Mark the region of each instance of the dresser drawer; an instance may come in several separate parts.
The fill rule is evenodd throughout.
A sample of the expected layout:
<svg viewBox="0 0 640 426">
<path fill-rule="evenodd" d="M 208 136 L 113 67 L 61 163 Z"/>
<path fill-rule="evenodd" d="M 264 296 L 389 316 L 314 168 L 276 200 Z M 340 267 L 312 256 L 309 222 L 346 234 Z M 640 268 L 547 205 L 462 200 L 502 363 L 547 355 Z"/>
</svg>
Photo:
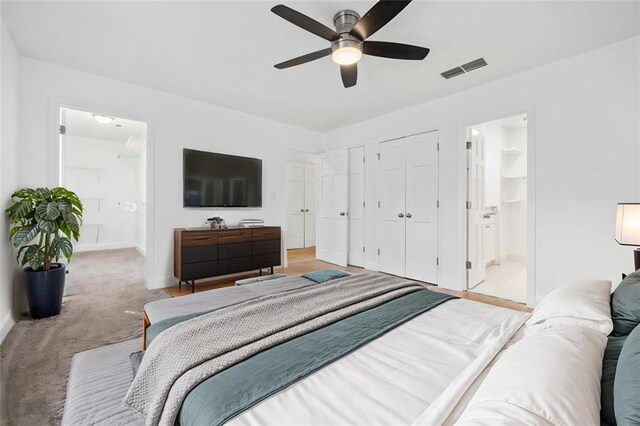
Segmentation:
<svg viewBox="0 0 640 426">
<path fill-rule="evenodd" d="M 182 276 L 178 278 L 180 278 L 183 280 L 191 280 L 195 279 L 206 278 L 218 275 L 218 261 L 209 261 L 205 262 L 186 264 L 182 266 Z"/>
<path fill-rule="evenodd" d="M 213 245 L 211 246 L 206 246 L 186 247 L 182 248 L 182 263 L 184 264 L 201 262 L 208 261 L 214 261 L 218 259 L 218 246 Z"/>
<path fill-rule="evenodd" d="M 224 244 L 218 245 L 218 260 L 226 259 L 251 256 L 252 252 L 252 247 L 251 242 L 246 242 L 244 243 Z"/>
<path fill-rule="evenodd" d="M 218 244 L 225 244 L 251 241 L 252 234 L 250 229 L 241 229 L 239 230 L 224 230 L 218 231 Z"/>
<path fill-rule="evenodd" d="M 218 261 L 218 275 L 224 275 L 248 271 L 252 269 L 252 257 L 241 257 L 243 258 L 227 259 Z"/>
<path fill-rule="evenodd" d="M 199 246 L 214 245 L 218 242 L 218 238 L 217 233 L 209 231 L 191 231 L 187 232 L 182 232 L 182 247 L 194 247 Z"/>
<path fill-rule="evenodd" d="M 279 253 L 272 254 L 268 254 L 253 256 L 252 264 L 252 268 L 255 269 L 265 268 L 269 267 L 278 266 L 281 264 L 281 257 Z"/>
<path fill-rule="evenodd" d="M 273 240 L 253 241 L 253 250 L 252 252 L 254 256 L 257 255 L 276 253 L 280 254 L 281 243 L 281 239 Z"/>
<path fill-rule="evenodd" d="M 271 240 L 280 239 L 281 235 L 280 228 L 257 228 L 253 230 L 253 241 L 264 240 Z"/>
</svg>

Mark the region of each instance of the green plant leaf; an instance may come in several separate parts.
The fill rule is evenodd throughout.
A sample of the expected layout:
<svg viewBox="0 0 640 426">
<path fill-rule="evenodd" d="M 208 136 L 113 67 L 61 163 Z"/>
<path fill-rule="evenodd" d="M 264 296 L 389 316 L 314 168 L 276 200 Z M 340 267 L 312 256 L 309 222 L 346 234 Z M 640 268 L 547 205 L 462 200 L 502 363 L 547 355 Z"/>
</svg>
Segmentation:
<svg viewBox="0 0 640 426">
<path fill-rule="evenodd" d="M 67 259 L 68 263 L 70 261 L 73 253 L 73 247 L 72 243 L 68 238 L 64 237 L 58 237 L 59 243 L 60 248 L 63 256 Z"/>
<path fill-rule="evenodd" d="M 45 256 L 44 251 L 37 245 L 32 245 L 27 247 L 23 257 L 23 265 L 28 264 L 33 270 L 37 270 L 44 267 Z"/>
<path fill-rule="evenodd" d="M 36 206 L 36 216 L 40 219 L 48 221 L 52 221 L 56 219 L 60 216 L 60 212 L 57 203 L 53 202 L 42 202 Z"/>
<path fill-rule="evenodd" d="M 35 239 L 39 232 L 39 228 L 36 226 L 25 226 L 18 230 L 15 234 L 13 240 L 14 247 L 18 247 L 30 243 L 34 239 Z"/>
<path fill-rule="evenodd" d="M 9 216 L 12 221 L 15 221 L 27 217 L 32 210 L 32 206 L 33 204 L 31 200 L 27 199 L 24 199 L 17 202 L 5 210 L 5 211 Z"/>
</svg>

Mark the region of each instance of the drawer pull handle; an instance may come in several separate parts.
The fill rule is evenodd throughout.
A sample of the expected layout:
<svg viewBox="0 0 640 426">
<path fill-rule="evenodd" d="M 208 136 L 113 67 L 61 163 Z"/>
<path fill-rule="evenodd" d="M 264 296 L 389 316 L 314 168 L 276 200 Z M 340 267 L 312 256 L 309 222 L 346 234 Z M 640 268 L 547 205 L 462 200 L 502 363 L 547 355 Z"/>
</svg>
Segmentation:
<svg viewBox="0 0 640 426">
<path fill-rule="evenodd" d="M 208 237 L 204 236 L 206 237 L 194 237 L 191 239 L 196 240 L 207 240 L 210 238 Z"/>
</svg>

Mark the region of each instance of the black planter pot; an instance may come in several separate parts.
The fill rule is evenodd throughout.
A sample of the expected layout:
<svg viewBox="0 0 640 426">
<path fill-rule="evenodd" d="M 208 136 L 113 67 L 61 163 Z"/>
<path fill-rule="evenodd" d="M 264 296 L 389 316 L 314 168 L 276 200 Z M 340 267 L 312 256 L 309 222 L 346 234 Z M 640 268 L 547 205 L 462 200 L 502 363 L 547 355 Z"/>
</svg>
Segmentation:
<svg viewBox="0 0 640 426">
<path fill-rule="evenodd" d="M 61 310 L 65 281 L 66 268 L 64 264 L 52 264 L 50 271 L 37 270 L 35 271 L 30 268 L 25 268 L 25 282 L 26 294 L 29 307 L 30 316 L 35 319 L 44 318 L 54 316 L 59 314 Z"/>
</svg>

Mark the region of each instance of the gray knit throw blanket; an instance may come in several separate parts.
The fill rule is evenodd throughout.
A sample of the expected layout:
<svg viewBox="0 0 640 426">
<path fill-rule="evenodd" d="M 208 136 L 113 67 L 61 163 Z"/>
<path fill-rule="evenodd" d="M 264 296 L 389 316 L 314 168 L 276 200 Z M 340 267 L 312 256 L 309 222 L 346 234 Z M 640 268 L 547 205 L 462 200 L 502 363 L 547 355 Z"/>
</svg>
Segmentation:
<svg viewBox="0 0 640 426">
<path fill-rule="evenodd" d="M 162 425 L 173 426 L 182 404 L 189 391 L 204 380 L 222 370 L 268 348 L 424 287 L 403 279 L 370 273 L 364 273 L 296 290 L 264 296 L 211 312 L 178 324 L 166 330 L 156 337 L 148 348 L 135 378 L 123 401 L 128 407 L 145 415 L 147 425 Z"/>
</svg>

